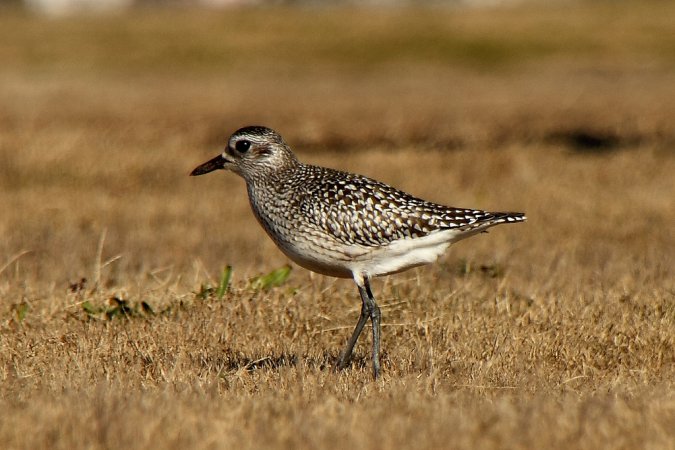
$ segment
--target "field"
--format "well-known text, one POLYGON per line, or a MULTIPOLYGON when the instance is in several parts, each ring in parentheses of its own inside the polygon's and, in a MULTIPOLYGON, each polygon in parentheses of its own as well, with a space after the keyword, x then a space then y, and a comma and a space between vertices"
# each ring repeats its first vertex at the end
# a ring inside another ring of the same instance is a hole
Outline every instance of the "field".
POLYGON ((675 5, 669 2, 597 2, 484 9, 235 9, 216 12, 185 9, 145 10, 109 17, 38 18, 8 7, 0 12, 0 448, 266 448, 356 448, 674 449, 675 445, 675 20, 675 5), (337 374, 332 368, 357 319, 361 305, 354 283, 313 274, 288 262, 259 227, 249 209, 243 181, 232 173, 188 178, 191 169, 221 151, 231 131, 248 124, 266 124, 280 132, 304 161, 366 174, 424 198, 455 206, 527 212, 528 223, 500 227, 457 244, 436 264, 375 281, 372 286, 383 312, 383 378, 371 380, 368 328, 360 339, 352 366, 337 374))

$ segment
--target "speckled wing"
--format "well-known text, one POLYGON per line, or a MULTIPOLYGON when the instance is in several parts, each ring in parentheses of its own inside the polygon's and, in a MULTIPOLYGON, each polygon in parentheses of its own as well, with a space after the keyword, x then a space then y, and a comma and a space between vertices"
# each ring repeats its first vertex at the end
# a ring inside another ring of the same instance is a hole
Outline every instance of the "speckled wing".
POLYGON ((306 177, 307 182, 304 188, 306 195, 301 204, 301 210, 315 225, 341 242, 347 244, 356 244, 368 247, 385 245, 393 241, 408 238, 420 238, 441 230, 456 229, 463 231, 474 231, 503 222, 518 221, 518 213, 491 213, 479 210, 452 208, 419 199, 380 182, 364 177, 344 172, 313 166, 304 167, 313 174, 306 177))

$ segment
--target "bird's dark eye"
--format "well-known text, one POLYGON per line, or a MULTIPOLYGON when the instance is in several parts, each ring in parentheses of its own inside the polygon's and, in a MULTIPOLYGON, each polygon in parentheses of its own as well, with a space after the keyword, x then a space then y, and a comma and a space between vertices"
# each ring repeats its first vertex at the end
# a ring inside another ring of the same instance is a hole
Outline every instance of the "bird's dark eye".
POLYGON ((235 149, 240 153, 245 153, 250 149, 251 143, 250 141, 246 140, 240 140, 235 143, 235 149))

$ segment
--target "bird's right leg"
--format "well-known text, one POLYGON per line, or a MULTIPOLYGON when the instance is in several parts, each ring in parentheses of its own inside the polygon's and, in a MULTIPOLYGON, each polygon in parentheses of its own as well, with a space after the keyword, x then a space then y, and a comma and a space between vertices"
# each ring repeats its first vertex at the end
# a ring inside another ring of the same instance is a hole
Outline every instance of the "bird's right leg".
POLYGON ((371 315, 371 311, 369 309, 369 303, 362 298, 362 306, 360 316, 356 326, 351 336, 338 361, 337 368, 340 370, 345 369, 349 362, 355 345, 361 333, 366 322, 371 315))

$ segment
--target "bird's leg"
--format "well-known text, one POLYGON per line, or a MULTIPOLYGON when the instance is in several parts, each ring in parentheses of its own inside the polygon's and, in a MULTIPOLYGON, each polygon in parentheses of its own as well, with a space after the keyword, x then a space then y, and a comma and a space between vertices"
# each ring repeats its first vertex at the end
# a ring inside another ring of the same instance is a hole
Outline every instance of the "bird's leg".
POLYGON ((380 363, 379 359, 380 343, 380 327, 381 314, 380 309, 376 303, 370 287, 369 281, 367 277, 360 278, 355 278, 360 294, 362 301, 362 307, 360 317, 352 335, 338 361, 338 369, 344 369, 350 360, 352 352, 358 338, 361 333, 367 319, 370 318, 373 330, 373 345, 372 349, 373 369, 373 374, 374 378, 378 378, 380 374, 380 363))
POLYGON ((340 371, 345 368, 349 362, 352 354, 353 349, 358 339, 367 320, 370 316, 370 312, 367 304, 362 295, 362 306, 359 320, 349 340, 338 361, 337 367, 340 371))
POLYGON ((373 341, 372 349, 373 371, 374 380, 378 378, 380 374, 380 357, 379 359, 380 347, 381 321, 381 312, 379 307, 376 303, 370 287, 369 280, 368 278, 364 278, 363 286, 359 285, 359 289, 363 302, 368 304, 368 308, 372 325, 373 341))

